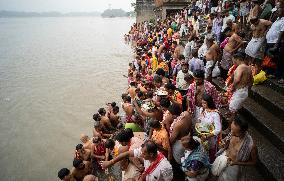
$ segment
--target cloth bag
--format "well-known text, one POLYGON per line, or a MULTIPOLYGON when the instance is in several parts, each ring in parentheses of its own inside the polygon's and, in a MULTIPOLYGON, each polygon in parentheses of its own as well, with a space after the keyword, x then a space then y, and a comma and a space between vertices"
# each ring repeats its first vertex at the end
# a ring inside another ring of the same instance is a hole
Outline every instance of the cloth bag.
POLYGON ((258 74, 253 77, 254 80, 253 85, 256 85, 262 83, 266 80, 267 80, 266 74, 262 69, 258 74))
POLYGON ((226 167, 227 166, 228 158, 225 154, 225 151, 223 154, 217 157, 212 165, 211 171, 214 176, 219 176, 226 167))

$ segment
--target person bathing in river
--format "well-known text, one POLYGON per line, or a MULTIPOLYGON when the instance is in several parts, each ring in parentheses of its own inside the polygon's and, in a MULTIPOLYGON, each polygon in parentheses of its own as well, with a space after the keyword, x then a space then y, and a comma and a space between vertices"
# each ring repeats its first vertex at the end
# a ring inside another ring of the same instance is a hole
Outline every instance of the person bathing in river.
POLYGON ((100 108, 98 111, 98 112, 100 115, 100 123, 102 126, 104 134, 105 133, 112 133, 116 130, 112 125, 110 120, 107 116, 106 114, 106 110, 104 108, 100 108))
POLYGON ((114 106, 113 108, 108 115, 109 119, 111 123, 112 127, 116 128, 120 121, 119 111, 119 107, 118 106, 114 106))
POLYGON ((84 148, 87 149, 91 150, 92 141, 90 139, 87 135, 83 134, 82 133, 80 139, 82 143, 84 148))
POLYGON ((86 149, 84 148, 82 144, 78 144, 76 147, 74 158, 75 156, 75 159, 80 159, 84 161, 90 161, 91 151, 92 150, 86 149))
POLYGON ((87 175, 91 173, 92 169, 91 163, 88 161, 83 161, 80 159, 74 159, 73 162, 73 168, 71 172, 73 177, 78 181, 79 179, 79 181, 83 180, 83 178, 87 175))
POLYGON ((122 105, 122 107, 125 113, 126 117, 125 129, 126 128, 131 128, 134 132, 138 132, 142 131, 141 127, 140 126, 136 121, 137 121, 135 117, 135 112, 134 107, 131 103, 131 97, 127 95, 123 95, 122 97, 124 102, 122 105))
POLYGON ((66 168, 63 168, 59 170, 58 173, 58 178, 63 181, 77 181, 73 176, 70 171, 70 170, 66 168))
POLYGON ((131 100, 134 100, 136 96, 136 91, 137 87, 136 86, 136 82, 130 82, 130 86, 127 90, 127 94, 129 94, 131 98, 131 100))
POLYGON ((92 174, 95 174, 93 175, 98 176, 103 173, 103 170, 100 165, 99 162, 106 159, 106 151, 105 144, 101 138, 97 136, 93 138, 93 143, 91 153, 91 157, 93 168, 92 174))

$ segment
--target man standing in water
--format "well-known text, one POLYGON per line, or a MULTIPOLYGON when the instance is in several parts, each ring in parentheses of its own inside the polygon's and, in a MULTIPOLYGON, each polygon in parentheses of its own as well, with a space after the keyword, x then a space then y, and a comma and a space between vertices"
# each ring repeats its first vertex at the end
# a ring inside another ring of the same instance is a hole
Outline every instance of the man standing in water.
POLYGON ((100 115, 101 116, 100 123, 102 126, 104 134, 105 133, 111 133, 116 130, 115 129, 112 125, 110 120, 106 115, 106 110, 104 108, 100 108, 98 111, 98 112, 100 115))
POLYGON ((70 170, 66 168, 62 168, 58 173, 58 177, 60 180, 67 181, 76 181, 75 177, 74 179, 70 172, 70 170))
POLYGON ((233 94, 229 102, 229 109, 233 115, 232 115, 234 118, 235 113, 241 108, 243 103, 246 99, 248 96, 248 91, 250 87, 251 87, 253 82, 253 78, 251 69, 245 62, 245 54, 240 52, 237 53, 233 55, 233 60, 238 67, 237 68, 234 73, 233 85, 232 90, 233 94))
POLYGON ((77 180, 83 180, 83 179, 86 175, 90 174, 92 169, 91 170, 91 165, 89 161, 83 161, 79 159, 74 159, 73 164, 74 168, 72 169, 72 173, 73 177, 77 180))

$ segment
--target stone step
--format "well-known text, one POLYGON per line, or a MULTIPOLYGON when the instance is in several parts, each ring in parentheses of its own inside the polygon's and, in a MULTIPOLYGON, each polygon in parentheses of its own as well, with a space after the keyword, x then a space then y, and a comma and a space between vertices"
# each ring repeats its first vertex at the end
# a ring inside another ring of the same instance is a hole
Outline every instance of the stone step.
POLYGON ((276 116, 281 120, 284 121, 284 96, 281 94, 264 85, 254 85, 249 92, 249 97, 253 98, 257 103, 261 105, 265 108, 270 112, 276 116))
MULTIPOLYGON (((248 98, 245 102, 242 109, 240 111, 241 114, 246 117, 246 118, 249 122, 251 124, 264 135, 270 138, 271 143, 277 147, 283 154, 284 152, 284 126, 283 117, 281 118, 275 116, 274 112, 269 109, 265 109, 269 103, 265 103, 265 107, 264 104, 254 100, 252 98, 248 98)), ((224 84, 223 84, 219 81, 215 78, 213 81, 218 90, 223 90, 224 84)), ((254 85, 251 92, 258 92, 261 96, 263 91, 259 90, 265 86, 258 86, 256 89, 254 85)), ((282 96, 281 96, 276 92, 272 93, 274 94, 278 94, 278 95, 270 96, 275 98, 272 99, 277 99, 274 97, 278 97, 280 100, 282 96)), ((267 98, 266 102, 269 102, 269 99, 267 98)), ((254 95, 252 96, 256 96, 258 95, 254 95)), ((266 89, 268 88, 263 88, 266 89)), ((258 93, 253 93, 256 94, 258 93)))
POLYGON ((284 85, 282 84, 277 83, 277 81, 280 79, 267 79, 264 84, 265 85, 268 87, 272 88, 272 89, 281 94, 284 95, 284 85))
MULTIPOLYGON (((261 175, 267 180, 271 181, 274 180, 283 181, 284 179, 284 154, 273 145, 271 143, 269 138, 265 137, 262 133, 258 131, 251 125, 250 124, 249 131, 257 147, 258 153, 258 161, 256 165, 256 167, 261 175)), ((245 120, 247 119, 241 116, 238 118, 242 119, 246 119, 245 120)), ((257 179, 252 179, 255 180, 259 180, 257 179)))
POLYGON ((283 122, 268 111, 256 102, 250 98, 248 98, 245 102, 242 109, 240 110, 240 114, 245 117, 246 120, 265 136, 269 139, 271 143, 275 146, 283 153, 284 153, 284 131, 283 133, 284 127, 284 122, 283 122))
MULTIPOLYGON (((259 180, 280 181, 284 180, 284 154, 275 146, 270 142, 270 139, 263 135, 261 132, 257 131, 255 127, 251 124, 249 124, 249 132, 251 135, 257 147, 258 154, 258 158, 257 163, 254 167, 249 167, 248 170, 246 177, 249 181, 255 180, 259 180)), ((228 120, 225 115, 225 113, 224 109, 220 111, 223 121, 227 122, 228 120)), ((242 115, 238 115, 237 119, 241 119, 245 120, 250 123, 250 121, 246 117, 242 115)))
MULTIPOLYGON (((283 119, 276 117, 273 113, 268 110, 264 108, 263 104, 260 104, 251 98, 248 98, 240 112, 238 119, 244 119, 250 123, 250 127, 249 131, 254 139, 258 149, 259 158, 256 167, 266 180, 284 180, 284 150, 283 146, 284 142, 284 134, 282 133, 283 127, 283 119)), ((218 90, 224 90, 224 84, 216 79, 213 79, 213 82, 218 90)), ((224 113, 229 110, 223 109, 220 111, 225 123, 226 121, 226 117, 224 113)), ((251 179, 254 180, 259 180, 257 179, 251 179)), ((271 99, 267 99, 268 101, 271 99)))

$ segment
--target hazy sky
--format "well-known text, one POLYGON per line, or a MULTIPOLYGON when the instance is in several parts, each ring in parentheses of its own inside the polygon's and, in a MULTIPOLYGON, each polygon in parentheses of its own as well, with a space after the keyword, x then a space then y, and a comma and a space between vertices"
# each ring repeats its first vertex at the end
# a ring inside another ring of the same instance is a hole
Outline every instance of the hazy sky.
POLYGON ((0 10, 21 11, 37 11, 35 12, 52 11, 66 12, 77 11, 98 11, 102 12, 103 11, 109 7, 109 4, 111 4, 111 8, 121 8, 127 11, 133 10, 131 6, 131 3, 136 1, 134 0, 0 0, 0 10))

